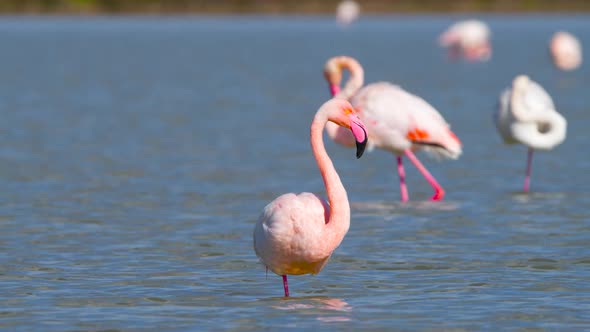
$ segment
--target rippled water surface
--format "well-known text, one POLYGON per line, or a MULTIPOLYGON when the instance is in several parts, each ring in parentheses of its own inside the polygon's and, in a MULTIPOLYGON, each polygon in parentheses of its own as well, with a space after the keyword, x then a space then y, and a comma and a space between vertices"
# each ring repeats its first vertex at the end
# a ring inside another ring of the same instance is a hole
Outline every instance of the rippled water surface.
POLYGON ((0 113, 0 327, 9 331, 150 330, 261 330, 291 328, 390 330, 590 330, 590 134, 589 64, 572 73, 557 72, 548 60, 547 41, 557 28, 573 31, 590 48, 589 16, 485 16, 493 31, 494 58, 488 63, 451 62, 435 42, 437 35, 457 17, 366 17, 347 29, 338 28, 332 18, 198 18, 0 18, 0 113), (367 81, 392 80, 429 101, 444 115, 464 144, 464 153, 458 161, 435 161, 418 154, 448 192, 443 202, 430 202, 431 189, 411 164, 406 165, 411 203, 400 204, 394 156, 377 150, 356 161, 353 151, 325 142, 348 191, 352 207, 351 230, 320 275, 290 277, 291 299, 283 299, 281 278, 265 271, 252 250, 252 231, 260 212, 268 202, 281 193, 307 191, 323 194, 323 185, 308 145, 309 123, 318 106, 330 96, 321 72, 325 59, 338 54, 351 54, 364 63, 367 81), (552 152, 535 154, 531 194, 522 193, 526 148, 502 145, 490 118, 500 92, 519 73, 527 73, 550 91, 559 110, 568 120, 568 140, 552 152))

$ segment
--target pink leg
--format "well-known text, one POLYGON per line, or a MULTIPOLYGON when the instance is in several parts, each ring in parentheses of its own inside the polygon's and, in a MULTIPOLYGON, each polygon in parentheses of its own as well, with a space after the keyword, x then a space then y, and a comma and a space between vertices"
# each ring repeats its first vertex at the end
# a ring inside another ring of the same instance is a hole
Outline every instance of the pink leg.
POLYGON ((406 149, 404 153, 422 174, 425 178, 431 185, 434 188, 435 192, 434 196, 431 199, 435 201, 442 200, 444 196, 445 192, 441 186, 440 186, 436 180, 428 171, 417 158, 410 149, 406 149))
POLYGON ((289 293, 288 286, 287 277, 288 276, 284 275, 281 277, 283 278, 283 282, 285 297, 289 297, 289 293))
POLYGON ((405 171, 403 167, 402 161, 402 157, 401 156, 397 156, 397 167, 400 180, 400 182, 401 202, 407 202, 409 198, 408 193, 408 192, 405 180, 405 171))
POLYGON ((532 165, 533 149, 531 148, 528 149, 528 154, 526 172, 524 188, 524 192, 529 192, 530 183, 531 165, 532 165))

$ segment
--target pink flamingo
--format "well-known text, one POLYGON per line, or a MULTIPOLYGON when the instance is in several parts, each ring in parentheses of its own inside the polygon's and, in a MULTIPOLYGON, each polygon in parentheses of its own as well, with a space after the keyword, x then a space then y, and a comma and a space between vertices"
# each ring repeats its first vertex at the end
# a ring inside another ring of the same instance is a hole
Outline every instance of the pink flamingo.
POLYGON ((550 53, 556 67, 565 71, 570 71, 579 67, 582 62, 582 49, 581 44, 577 38, 568 32, 560 31, 554 34, 550 42, 550 53))
POLYGON ((524 188, 525 193, 529 191, 532 159, 534 149, 543 150, 550 150, 565 141, 567 123, 564 117, 555 110, 555 106, 549 94, 538 84, 525 75, 519 75, 512 81, 512 87, 503 91, 500 97, 499 106, 494 118, 498 130, 505 143, 510 144, 520 143, 528 146, 528 154, 524 188))
POLYGON ((440 45, 444 47, 448 47, 452 58, 461 56, 470 61, 486 61, 491 58, 492 50, 489 39, 491 34, 489 28, 484 22, 477 20, 464 20, 456 23, 452 25, 444 32, 440 35, 438 40, 440 45))
POLYGON ((346 191, 325 149, 322 138, 323 130, 328 120, 340 126, 350 129, 357 144, 356 157, 360 158, 364 151, 367 141, 367 130, 348 101, 332 99, 322 105, 313 119, 310 138, 312 150, 324 182, 329 203, 314 194, 305 192, 298 194, 290 193, 279 196, 265 207, 256 225, 253 236, 255 252, 269 270, 282 277, 285 297, 289 296, 287 275, 318 274, 325 265, 333 252, 339 245, 348 231, 350 223, 350 207, 346 191))
MULTIPOLYGON (((412 152, 420 149, 435 156, 454 159, 458 158, 462 151, 461 144, 444 119, 434 108, 421 98, 409 93, 398 86, 385 82, 372 83, 362 88, 364 76, 362 67, 355 59, 345 56, 338 56, 328 60, 324 68, 324 75, 330 86, 330 91, 335 97, 350 100, 369 130, 369 151, 376 147, 395 153, 397 157, 397 168, 400 180, 401 201, 406 203, 409 199, 402 159, 403 154, 410 160, 432 186, 435 192, 431 200, 440 200, 444 198, 445 191, 412 152), (350 72, 350 78, 341 91, 340 89, 343 68, 350 72)), ((327 124, 327 131, 330 137, 338 143, 347 146, 352 146, 354 141, 350 134, 336 126, 327 124)))

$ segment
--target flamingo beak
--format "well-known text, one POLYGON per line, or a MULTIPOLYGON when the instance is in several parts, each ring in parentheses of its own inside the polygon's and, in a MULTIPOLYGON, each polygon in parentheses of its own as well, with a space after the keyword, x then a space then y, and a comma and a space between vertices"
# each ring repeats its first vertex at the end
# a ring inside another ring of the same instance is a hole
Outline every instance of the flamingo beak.
POLYGON ((340 92, 340 89, 339 85, 331 84, 330 85, 330 91, 332 96, 334 96, 340 92))
POLYGON ((357 159, 361 157, 365 151, 366 145, 368 140, 366 127, 364 125, 356 115, 350 114, 350 127, 356 142, 356 149, 357 147, 356 155, 357 159))

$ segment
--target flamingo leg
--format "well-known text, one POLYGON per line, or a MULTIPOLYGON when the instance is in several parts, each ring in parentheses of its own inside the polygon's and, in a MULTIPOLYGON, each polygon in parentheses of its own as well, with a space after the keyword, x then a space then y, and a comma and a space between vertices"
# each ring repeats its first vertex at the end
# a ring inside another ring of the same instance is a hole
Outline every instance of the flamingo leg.
POLYGON ((417 158, 410 149, 405 149, 404 153, 421 173, 430 184, 434 188, 435 192, 434 196, 431 199, 435 201, 442 200, 445 193, 444 189, 440 186, 436 180, 417 158))
POLYGON ((287 277, 286 275, 282 275, 283 280, 283 284, 284 288, 285 297, 289 297, 289 293, 287 277))
POLYGON ((533 150, 532 148, 529 148, 528 151, 527 163, 525 180, 524 187, 524 192, 529 192, 530 182, 531 168, 532 164, 533 150))
POLYGON ((405 180, 405 171, 403 167, 402 161, 402 157, 401 156, 397 156, 397 168, 400 180, 400 182, 401 202, 407 202, 409 198, 408 193, 408 192, 405 180))

